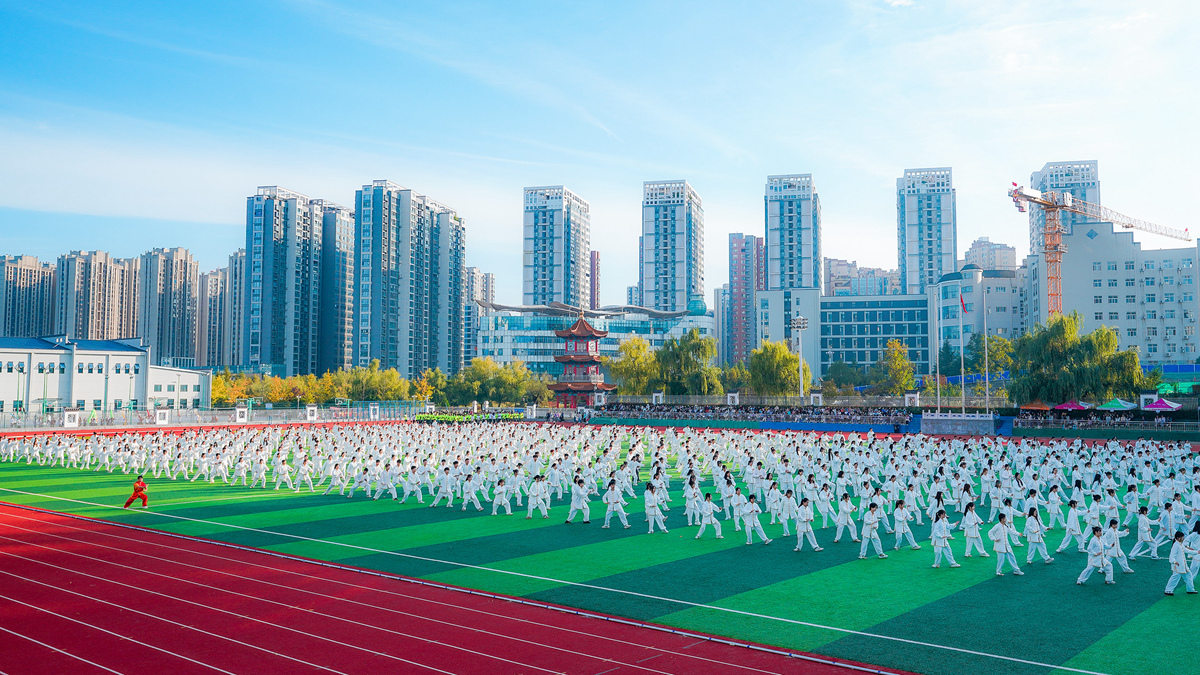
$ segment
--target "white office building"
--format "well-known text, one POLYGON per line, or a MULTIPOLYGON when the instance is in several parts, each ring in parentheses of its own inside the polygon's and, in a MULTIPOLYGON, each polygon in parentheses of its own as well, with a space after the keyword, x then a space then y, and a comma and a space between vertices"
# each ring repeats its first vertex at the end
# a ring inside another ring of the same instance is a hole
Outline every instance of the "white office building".
POLYGON ((547 304, 557 302, 577 307, 590 307, 591 273, 590 206, 587 201, 561 186, 528 187, 524 189, 523 240, 523 303, 527 305, 547 304))
POLYGON ((956 193, 953 187, 952 169, 948 167, 907 169, 897 181, 897 213, 898 265, 902 292, 908 294, 924 294, 927 287, 935 284, 942 275, 956 271, 957 253, 956 193))
POLYGON ((26 411, 38 413, 74 408, 90 413, 111 413, 126 410, 144 410, 148 408, 186 409, 203 409, 211 406, 211 372, 163 367, 151 365, 152 351, 140 339, 104 340, 76 340, 60 335, 40 338, 0 338, 0 412, 9 413, 26 411))
POLYGON ((685 180, 644 182, 642 230, 640 259, 641 263, 640 281, 642 305, 663 312, 684 311, 704 306, 704 219, 701 199, 685 180))

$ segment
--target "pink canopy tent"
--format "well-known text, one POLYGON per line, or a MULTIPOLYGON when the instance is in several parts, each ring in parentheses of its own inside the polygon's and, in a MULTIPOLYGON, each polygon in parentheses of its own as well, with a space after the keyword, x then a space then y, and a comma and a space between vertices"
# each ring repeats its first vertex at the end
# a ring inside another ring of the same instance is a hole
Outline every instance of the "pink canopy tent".
POLYGON ((1077 400, 1074 399, 1065 403, 1055 406, 1055 410, 1063 410, 1074 411, 1090 409, 1091 406, 1086 404, 1081 403, 1077 400))
POLYGON ((1181 404, 1171 402, 1161 398, 1160 398, 1153 402, 1144 406, 1144 410, 1157 411, 1172 411, 1181 407, 1181 404))

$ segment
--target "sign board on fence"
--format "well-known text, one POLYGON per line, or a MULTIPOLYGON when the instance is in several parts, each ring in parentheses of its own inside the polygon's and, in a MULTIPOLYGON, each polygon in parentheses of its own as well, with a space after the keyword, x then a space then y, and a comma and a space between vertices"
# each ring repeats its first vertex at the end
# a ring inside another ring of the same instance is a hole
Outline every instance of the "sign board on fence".
POLYGON ((1140 394, 1140 402, 1139 409, 1145 410, 1147 405, 1154 403, 1159 398, 1157 394, 1140 394))
POLYGON ((155 425, 162 426, 169 424, 169 409, 155 409, 155 425))
POLYGON ((316 422, 318 419, 318 406, 311 404, 306 406, 306 422, 316 422))
POLYGON ((907 407, 920 407, 920 396, 919 392, 914 392, 912 393, 905 393, 904 400, 904 405, 907 407))
POLYGON ((80 411, 76 410, 65 410, 63 418, 63 426, 69 428, 75 428, 79 426, 80 418, 80 411))
POLYGON ((810 393, 810 406, 823 406, 823 394, 819 393, 810 393))
POLYGON ((425 413, 432 414, 437 410, 434 404, 428 401, 425 406, 425 413))
POLYGON ((731 406, 735 406, 740 405, 740 396, 738 392, 734 392, 726 394, 726 405, 731 406))
POLYGON ((249 419, 248 415, 249 411, 246 406, 237 406, 235 409, 234 422, 238 424, 243 424, 248 423, 249 419))
POLYGON ((525 409, 524 414, 524 418, 528 420, 532 420, 536 419, 537 410, 537 406, 534 404, 529 404, 525 409))
POLYGON ((665 401, 665 396, 663 392, 652 392, 652 405, 662 405, 665 401))
POLYGON ((378 403, 370 403, 368 406, 368 419, 372 421, 378 421, 380 417, 380 407, 378 403))

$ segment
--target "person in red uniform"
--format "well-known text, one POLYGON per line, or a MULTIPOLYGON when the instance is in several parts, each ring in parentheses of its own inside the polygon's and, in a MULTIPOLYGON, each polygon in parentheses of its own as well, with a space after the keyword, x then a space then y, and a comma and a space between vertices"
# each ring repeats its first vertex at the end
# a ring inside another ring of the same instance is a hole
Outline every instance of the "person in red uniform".
POLYGON ((134 485, 133 493, 125 503, 124 508, 128 508, 135 500, 141 499, 143 508, 148 508, 148 502, 147 485, 143 480, 143 476, 139 475, 134 485))

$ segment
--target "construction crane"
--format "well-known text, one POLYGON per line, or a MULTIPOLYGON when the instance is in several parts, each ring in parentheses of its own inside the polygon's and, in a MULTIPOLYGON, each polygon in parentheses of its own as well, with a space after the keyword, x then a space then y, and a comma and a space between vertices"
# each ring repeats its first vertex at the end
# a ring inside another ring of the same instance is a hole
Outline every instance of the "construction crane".
POLYGON ((1096 221, 1110 222, 1124 228, 1147 232, 1191 242, 1192 237, 1187 229, 1181 230, 1162 226, 1129 217, 1107 208, 1078 199, 1068 192, 1049 191, 1043 192, 1020 186, 1014 181, 1008 193, 1020 212, 1026 212, 1026 203, 1041 207, 1045 214, 1043 251, 1046 265, 1048 308, 1050 314, 1062 314, 1061 261, 1066 248, 1062 240, 1063 231, 1061 212, 1066 211, 1082 215, 1096 221))

